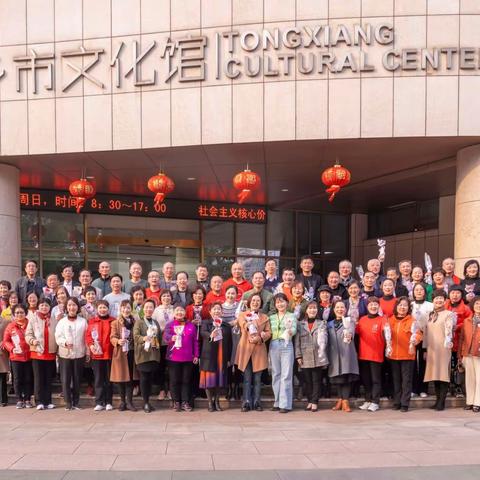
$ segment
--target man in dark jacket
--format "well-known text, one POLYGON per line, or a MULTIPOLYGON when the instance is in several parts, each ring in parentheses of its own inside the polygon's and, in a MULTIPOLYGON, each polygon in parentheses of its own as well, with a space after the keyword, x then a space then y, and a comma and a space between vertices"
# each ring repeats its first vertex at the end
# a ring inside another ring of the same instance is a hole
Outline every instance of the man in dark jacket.
POLYGON ((25 304, 27 297, 29 293, 34 292, 40 297, 43 292, 43 288, 45 285, 45 281, 39 276, 37 276, 38 268, 36 261, 32 260, 26 260, 24 268, 26 275, 17 280, 15 287, 15 290, 17 294, 19 303, 21 304, 25 304))
POLYGON ((302 281, 306 290, 306 294, 309 300, 317 299, 317 294, 318 290, 323 284, 323 280, 321 276, 317 274, 313 273, 314 264, 313 259, 311 256, 306 255, 301 258, 300 266, 301 274, 297 275, 296 279, 302 281))

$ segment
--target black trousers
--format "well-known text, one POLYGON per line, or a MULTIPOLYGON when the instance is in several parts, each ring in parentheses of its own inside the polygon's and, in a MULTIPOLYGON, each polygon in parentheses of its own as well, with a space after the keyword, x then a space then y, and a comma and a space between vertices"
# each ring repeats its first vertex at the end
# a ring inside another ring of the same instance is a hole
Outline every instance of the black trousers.
POLYGON ((143 400, 144 404, 148 404, 151 393, 152 385, 154 377, 155 371, 144 371, 140 370, 140 387, 143 400))
POLYGON ((8 404, 8 394, 7 377, 8 373, 6 372, 4 373, 0 373, 0 402, 4 405, 8 404))
POLYGON ((382 385, 382 363, 371 361, 360 360, 359 362, 360 376, 365 389, 365 401, 379 404, 382 385))
POLYGON ((15 394, 16 394, 18 401, 30 401, 33 391, 33 378, 32 365, 31 361, 24 362, 18 361, 11 361, 12 373, 13 373, 15 394))
POLYGON ((113 387, 110 381, 111 360, 92 360, 91 362, 94 375, 95 401, 96 405, 103 405, 112 404, 113 392, 113 387))
POLYGON ((173 400, 176 402, 184 402, 191 403, 191 389, 193 365, 193 362, 176 362, 170 361, 169 364, 170 384, 173 400))
POLYGON ((74 359, 68 359, 59 357, 60 374, 64 399, 67 407, 78 406, 80 395, 80 387, 85 361, 85 357, 74 359))
POLYGON ((32 362, 34 382, 34 395, 36 404, 42 404, 46 406, 52 403, 52 383, 56 369, 56 364, 55 360, 41 360, 33 359, 32 362))
POLYGON ((160 363, 156 373, 156 382, 160 387, 160 391, 165 391, 166 393, 169 389, 168 382, 168 373, 166 357, 167 350, 168 346, 160 346, 160 363))
POLYGON ((302 368, 303 386, 303 392, 307 398, 308 403, 312 403, 317 404, 319 399, 323 376, 324 377, 328 371, 324 368, 320 367, 315 367, 313 368, 302 368))
POLYGON ((437 407, 444 408, 445 406, 446 397, 448 392, 449 386, 449 382, 438 381, 434 381, 435 390, 436 398, 436 402, 435 404, 437 407))
POLYGON ((416 346, 416 356, 414 372, 413 377, 413 392, 418 395, 421 393, 428 393, 428 383, 423 381, 425 374, 426 365, 426 361, 424 358, 424 354, 427 350, 422 348, 421 344, 416 346))
POLYGON ((133 398, 133 388, 134 384, 133 379, 133 372, 135 367, 134 362, 134 354, 133 350, 130 350, 127 355, 128 366, 129 372, 130 380, 126 382, 118 382, 120 390, 121 400, 124 404, 127 401, 131 403, 133 398))
POLYGON ((390 360, 393 382, 394 391, 393 400, 395 406, 408 407, 411 397, 413 378, 413 373, 415 364, 415 360, 390 360))

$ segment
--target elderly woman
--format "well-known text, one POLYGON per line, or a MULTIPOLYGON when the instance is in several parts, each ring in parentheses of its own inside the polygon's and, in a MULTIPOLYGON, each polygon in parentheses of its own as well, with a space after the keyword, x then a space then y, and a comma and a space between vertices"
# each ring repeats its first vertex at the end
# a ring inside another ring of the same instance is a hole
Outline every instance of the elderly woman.
POLYGON ((297 318, 295 314, 287 311, 288 305, 288 298, 282 293, 278 293, 273 298, 273 302, 276 312, 269 316, 270 325, 272 334, 269 353, 272 371, 272 386, 275 399, 273 409, 282 413, 287 413, 292 410, 293 396, 293 376, 294 354, 293 344, 292 340, 296 333, 297 325, 297 318))
POLYGON ((52 409, 56 407, 52 402, 52 380, 56 371, 56 359, 57 345, 55 341, 55 329, 58 321, 51 317, 50 311, 51 303, 46 297, 39 300, 38 310, 28 323, 25 336, 26 340, 30 347, 30 351, 32 362, 34 381, 34 393, 36 406, 37 410, 52 409))
POLYGON ((445 305, 447 296, 444 290, 437 289, 432 293, 434 310, 430 315, 424 333, 424 346, 426 349, 426 369, 424 381, 427 382, 433 381, 435 386, 436 402, 431 408, 440 411, 445 409, 445 401, 449 386, 450 379, 451 357, 451 352, 453 345, 453 337, 456 321, 456 313, 446 310, 445 305))
POLYGON ((480 412, 480 296, 476 296, 471 303, 472 315, 465 319, 460 331, 458 349, 459 364, 463 365, 465 369, 466 401, 465 410, 472 410, 477 413, 480 412))
POLYGON ((270 322, 267 316, 261 312, 262 304, 262 297, 258 294, 253 294, 247 302, 247 311, 241 313, 238 318, 238 325, 241 331, 241 335, 236 354, 236 360, 239 370, 243 372, 243 397, 242 412, 248 412, 253 408, 258 411, 263 411, 260 400, 261 384, 261 374, 268 366, 267 348, 265 342, 269 340, 271 336, 270 322), (253 396, 252 393, 252 380, 253 382, 253 396))
POLYGON ((120 304, 120 313, 117 319, 111 322, 110 337, 110 341, 113 347, 110 377, 111 382, 118 383, 120 388, 121 402, 119 408, 120 411, 130 410, 137 411, 136 407, 133 404, 133 384, 135 373, 133 328, 135 323, 135 319, 132 314, 132 306, 129 300, 123 300, 120 304))
POLYGON ((304 382, 303 386, 308 402, 305 410, 315 412, 318 410, 318 403, 322 379, 327 370, 328 362, 327 352, 326 351, 328 338, 327 334, 326 321, 319 318, 319 309, 316 301, 310 301, 307 305, 305 315, 301 321, 297 324, 297 333, 295 336, 295 355, 298 365, 302 369, 304 382))
POLYGON ((341 300, 337 300, 332 307, 334 316, 334 320, 328 322, 328 347, 329 369, 328 373, 331 384, 336 386, 338 393, 338 399, 333 409, 334 411, 342 410, 346 412, 350 412, 349 399, 352 385, 359 377, 359 369, 356 349, 353 340, 355 329, 355 323, 350 318, 345 316, 346 312, 345 304, 341 300))

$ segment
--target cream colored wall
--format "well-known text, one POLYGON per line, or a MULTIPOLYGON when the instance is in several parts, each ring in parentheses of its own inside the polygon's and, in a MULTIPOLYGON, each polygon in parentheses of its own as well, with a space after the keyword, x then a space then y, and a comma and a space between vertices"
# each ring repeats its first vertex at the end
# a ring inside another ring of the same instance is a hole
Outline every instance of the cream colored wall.
MULTIPOLYGON (((192 33, 213 36, 216 31, 274 28, 295 25, 373 23, 385 21, 394 24, 396 33, 395 48, 413 47, 480 46, 480 2, 471 0, 206 0, 1 0, 0 5, 0 69, 8 67, 7 75, 0 81, 0 155, 7 155, 122 149, 217 143, 326 138, 480 135, 480 77, 477 71, 422 72, 418 71, 393 73, 380 68, 375 72, 361 74, 348 72, 310 76, 298 74, 296 80, 263 77, 186 84, 174 79, 170 84, 161 82, 154 86, 136 88, 125 78, 122 93, 117 92, 113 84, 109 60, 120 41, 125 41, 129 51, 132 40, 138 40, 144 48, 152 40, 162 41, 170 35, 175 39, 192 33), (31 46, 39 53, 77 49, 82 43, 87 47, 104 47, 106 54, 91 73, 108 79, 104 92, 88 82, 79 82, 69 91, 61 93, 62 74, 61 60, 57 58, 55 66, 56 91, 44 91, 45 72, 39 71, 40 94, 16 93, 12 57, 25 54, 31 46)), ((385 46, 366 47, 373 62, 379 67, 385 46)), ((158 60, 159 52, 146 58, 142 68, 148 72, 158 60)))
MULTIPOLYGON (((425 251, 430 255, 434 266, 439 266, 443 258, 454 256, 455 197, 456 196, 448 196, 439 198, 439 227, 435 229, 382 237, 387 241, 385 266, 397 266, 399 261, 410 258, 414 264, 424 265, 424 257, 425 251)), ((368 215, 354 214, 351 219, 351 252, 354 265, 366 265, 368 259, 378 257, 378 248, 376 239, 367 239, 368 215)))

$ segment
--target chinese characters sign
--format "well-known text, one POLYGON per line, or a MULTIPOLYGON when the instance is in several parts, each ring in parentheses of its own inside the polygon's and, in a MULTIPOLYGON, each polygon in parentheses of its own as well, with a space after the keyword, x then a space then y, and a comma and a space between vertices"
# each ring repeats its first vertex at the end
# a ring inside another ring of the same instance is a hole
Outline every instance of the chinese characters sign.
MULTIPOLYGON (((82 210, 83 213, 90 213, 165 218, 208 220, 255 223, 267 223, 267 208, 262 206, 244 205, 240 206, 235 204, 205 201, 166 199, 162 204, 155 204, 153 197, 142 197, 108 194, 97 194, 93 199, 87 200, 82 210)), ((22 189, 20 195, 20 205, 22 209, 64 212, 75 212, 76 204, 76 199, 65 191, 36 190, 22 189)))
POLYGON ((370 72, 382 69, 389 72, 405 70, 435 70, 444 69, 479 70, 480 49, 473 47, 445 46, 429 48, 395 48, 395 28, 388 21, 375 24, 322 24, 274 28, 215 31, 202 35, 187 35, 173 39, 167 34, 140 43, 136 40, 122 41, 103 48, 91 46, 87 47, 81 42, 71 50, 63 50, 60 45, 50 49, 46 46, 27 46, 26 53, 12 58, 0 58, 0 81, 7 75, 14 75, 17 93, 28 87, 34 95, 42 89, 66 92, 81 80, 96 88, 100 94, 110 84, 110 75, 106 75, 104 64, 111 70, 112 88, 119 90, 128 82, 128 86, 143 87, 168 83, 175 79, 179 82, 233 80, 251 77, 281 77, 286 79, 298 76, 339 74, 345 71, 358 72, 370 72), (374 58, 366 47, 376 47, 381 50, 381 55, 374 58), (55 62, 61 67, 54 76, 55 62))

